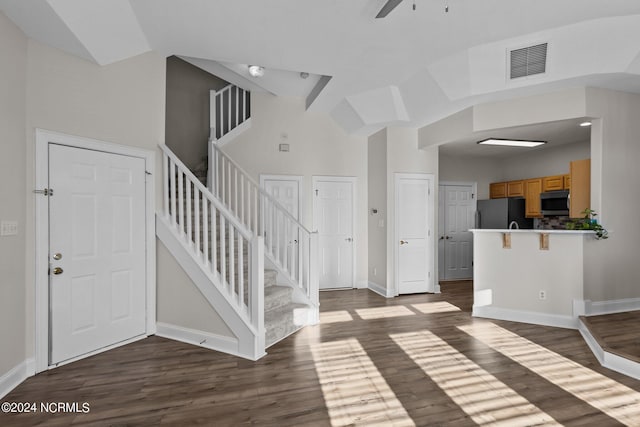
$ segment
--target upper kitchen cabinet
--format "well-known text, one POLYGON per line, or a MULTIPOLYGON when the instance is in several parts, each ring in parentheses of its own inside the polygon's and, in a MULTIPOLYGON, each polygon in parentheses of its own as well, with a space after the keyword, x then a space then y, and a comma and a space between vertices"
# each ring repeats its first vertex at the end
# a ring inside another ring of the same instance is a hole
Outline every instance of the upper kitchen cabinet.
POLYGON ((491 183, 490 186, 490 197, 491 199, 498 198, 503 198, 507 197, 507 183, 505 182, 501 182, 497 183, 491 183))
POLYGON ((583 159, 585 160, 571 161, 570 164, 570 212, 569 216, 572 218, 579 218, 583 216, 581 213, 586 209, 590 208, 590 184, 591 180, 590 175, 590 159, 583 159))
POLYGON ((507 197, 524 197, 525 195, 524 182, 523 180, 519 180, 517 181, 513 181, 507 182, 507 197))
POLYGON ((525 195, 526 217, 533 218, 542 216, 541 212, 540 193, 542 192, 543 184, 543 178, 536 178, 532 179, 525 180, 525 195))
POLYGON ((543 177, 542 190, 543 192, 560 190, 564 190, 564 179, 563 175, 557 175, 555 176, 549 176, 543 177))

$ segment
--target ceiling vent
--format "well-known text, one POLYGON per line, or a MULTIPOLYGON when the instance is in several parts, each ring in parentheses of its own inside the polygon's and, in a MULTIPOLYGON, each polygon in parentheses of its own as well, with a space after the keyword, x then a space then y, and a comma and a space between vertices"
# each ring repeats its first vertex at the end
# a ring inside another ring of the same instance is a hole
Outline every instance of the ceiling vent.
POLYGON ((547 47, 547 43, 537 45, 513 50, 510 53, 510 78, 514 79, 527 76, 545 73, 546 69, 547 47))

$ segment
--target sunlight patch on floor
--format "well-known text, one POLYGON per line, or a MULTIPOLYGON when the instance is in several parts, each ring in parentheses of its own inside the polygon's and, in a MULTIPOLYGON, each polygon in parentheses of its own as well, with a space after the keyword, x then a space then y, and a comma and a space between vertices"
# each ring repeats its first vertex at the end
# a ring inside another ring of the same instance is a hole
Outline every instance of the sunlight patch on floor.
POLYGON ((422 313, 427 314, 437 313, 452 312, 457 312, 462 311, 457 307, 447 302, 442 301, 440 302, 430 302, 418 304, 412 304, 411 306, 422 313))
POLYGON ((340 310, 338 311, 320 312, 320 324, 337 323, 342 322, 353 321, 353 318, 349 312, 345 310, 340 310))
POLYGON ((355 310, 358 315, 364 320, 371 320, 397 317, 415 315, 416 313, 404 306, 388 306, 386 307, 367 308, 359 309, 355 310))
POLYGON ((467 325, 458 328, 535 373, 622 423, 631 426, 640 426, 640 393, 630 388, 526 339, 510 331, 491 323, 467 325))
POLYGON ((425 330, 414 332, 389 335, 393 340, 451 399, 479 425, 507 426, 560 425, 550 416, 528 401, 433 333, 425 330))
POLYGON ((346 340, 315 344, 310 347, 327 408, 331 419, 332 426, 364 425, 369 426, 414 426, 414 423, 383 377, 356 338, 346 340))

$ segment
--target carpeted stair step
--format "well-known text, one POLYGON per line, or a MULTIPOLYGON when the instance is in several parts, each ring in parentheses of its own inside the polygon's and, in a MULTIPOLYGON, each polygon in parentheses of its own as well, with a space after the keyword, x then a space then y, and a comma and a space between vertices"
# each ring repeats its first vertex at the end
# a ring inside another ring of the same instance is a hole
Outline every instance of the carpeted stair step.
POLYGON ((272 285, 270 286, 265 286, 265 298, 264 302, 265 312, 278 309, 291 303, 293 290, 291 287, 285 286, 272 285))
POLYGON ((290 303, 282 307, 265 312, 265 330, 266 328, 265 341, 266 347, 270 346, 303 327, 305 323, 305 319, 308 314, 308 308, 305 304, 290 303))

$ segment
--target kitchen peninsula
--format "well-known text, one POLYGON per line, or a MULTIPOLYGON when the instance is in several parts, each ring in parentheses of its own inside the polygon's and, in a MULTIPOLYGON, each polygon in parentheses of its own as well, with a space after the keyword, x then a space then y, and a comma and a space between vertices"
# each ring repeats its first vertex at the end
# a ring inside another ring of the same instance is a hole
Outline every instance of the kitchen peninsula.
POLYGON ((595 241, 593 231, 540 230, 473 229, 474 243, 474 299, 473 316, 577 329, 577 316, 584 314, 584 304, 583 291, 584 279, 583 266, 591 244, 595 241))

